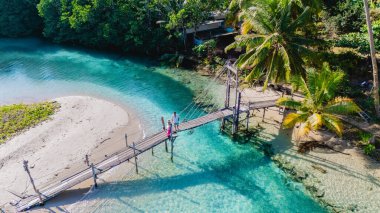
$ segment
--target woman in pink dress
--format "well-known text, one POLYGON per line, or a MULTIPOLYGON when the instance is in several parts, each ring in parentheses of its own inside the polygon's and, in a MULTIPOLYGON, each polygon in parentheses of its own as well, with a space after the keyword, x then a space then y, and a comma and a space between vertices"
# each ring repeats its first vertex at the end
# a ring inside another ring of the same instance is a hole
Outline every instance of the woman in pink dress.
POLYGON ((167 128, 167 137, 170 139, 172 131, 172 125, 170 120, 168 120, 167 125, 168 123, 167 128))

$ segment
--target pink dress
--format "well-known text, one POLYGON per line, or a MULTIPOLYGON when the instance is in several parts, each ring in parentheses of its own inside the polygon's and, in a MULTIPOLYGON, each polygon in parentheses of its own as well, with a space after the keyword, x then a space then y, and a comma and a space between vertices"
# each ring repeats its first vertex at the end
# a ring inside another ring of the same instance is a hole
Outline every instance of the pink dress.
POLYGON ((173 126, 169 125, 167 127, 167 136, 169 139, 171 135, 171 131, 172 127, 173 126))

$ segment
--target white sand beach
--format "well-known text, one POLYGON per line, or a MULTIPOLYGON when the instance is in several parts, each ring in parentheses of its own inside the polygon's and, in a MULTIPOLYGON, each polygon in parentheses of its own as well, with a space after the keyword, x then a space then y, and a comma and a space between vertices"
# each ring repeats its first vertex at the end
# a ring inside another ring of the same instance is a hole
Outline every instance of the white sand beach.
MULTIPOLYGON (((139 122, 133 114, 118 105, 102 100, 90 97, 74 96, 54 99, 62 106, 52 117, 52 119, 45 122, 18 135, 0 146, 0 206, 10 212, 15 211, 8 203, 17 201, 20 197, 34 194, 34 192, 27 175, 23 168, 23 160, 28 160, 31 174, 35 181, 37 188, 57 179, 64 177, 72 171, 86 167, 84 160, 86 154, 89 154, 90 162, 98 162, 113 152, 122 148, 125 144, 124 134, 127 133, 130 140, 137 140, 142 137, 142 131, 139 122)), ((78 188, 88 188, 92 181, 81 184, 78 188)))

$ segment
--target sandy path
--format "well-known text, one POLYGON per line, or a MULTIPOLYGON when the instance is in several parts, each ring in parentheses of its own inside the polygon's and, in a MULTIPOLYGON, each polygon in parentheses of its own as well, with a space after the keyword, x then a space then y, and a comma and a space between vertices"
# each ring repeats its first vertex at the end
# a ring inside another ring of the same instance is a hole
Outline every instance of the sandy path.
POLYGON ((124 133, 128 132, 129 140, 136 140, 142 136, 138 120, 132 115, 119 106, 109 102, 91 97, 73 96, 54 99, 61 104, 61 108, 50 120, 15 137, 0 147, 0 207, 7 203, 19 199, 16 195, 25 195, 34 194, 22 165, 24 159, 29 161, 30 170, 37 186, 42 186, 50 181, 64 177, 72 171, 85 167, 84 160, 85 154, 90 154, 90 161, 97 162, 113 152, 125 146, 124 133))

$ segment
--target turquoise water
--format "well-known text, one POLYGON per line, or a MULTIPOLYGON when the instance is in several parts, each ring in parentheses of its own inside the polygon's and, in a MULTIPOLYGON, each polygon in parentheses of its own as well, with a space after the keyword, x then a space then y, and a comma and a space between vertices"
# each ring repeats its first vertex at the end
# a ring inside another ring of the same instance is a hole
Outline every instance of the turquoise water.
MULTIPOLYGON (((170 162, 169 155, 164 151, 164 147, 160 146, 155 149, 155 157, 146 152, 140 162, 140 174, 128 173, 122 181, 102 185, 77 204, 70 206, 70 212, 243 212, 324 212, 325 210, 309 197, 302 186, 287 179, 285 175, 262 153, 249 144, 238 144, 218 132, 219 124, 215 122, 188 133, 181 133, 175 143, 174 163, 170 162)), ((135 110, 143 122, 147 134, 154 132, 160 128, 159 119, 161 115, 169 116, 172 111, 179 111, 192 101, 193 91, 183 83, 167 76, 171 74, 184 75, 188 72, 155 67, 151 61, 137 58, 125 58, 115 55, 86 51, 47 44, 35 39, 23 40, 8 40, 0 40, 0 104, 34 101, 69 95, 90 95, 114 101, 135 110)), ((201 82, 207 79, 193 75, 192 81, 201 82)))

